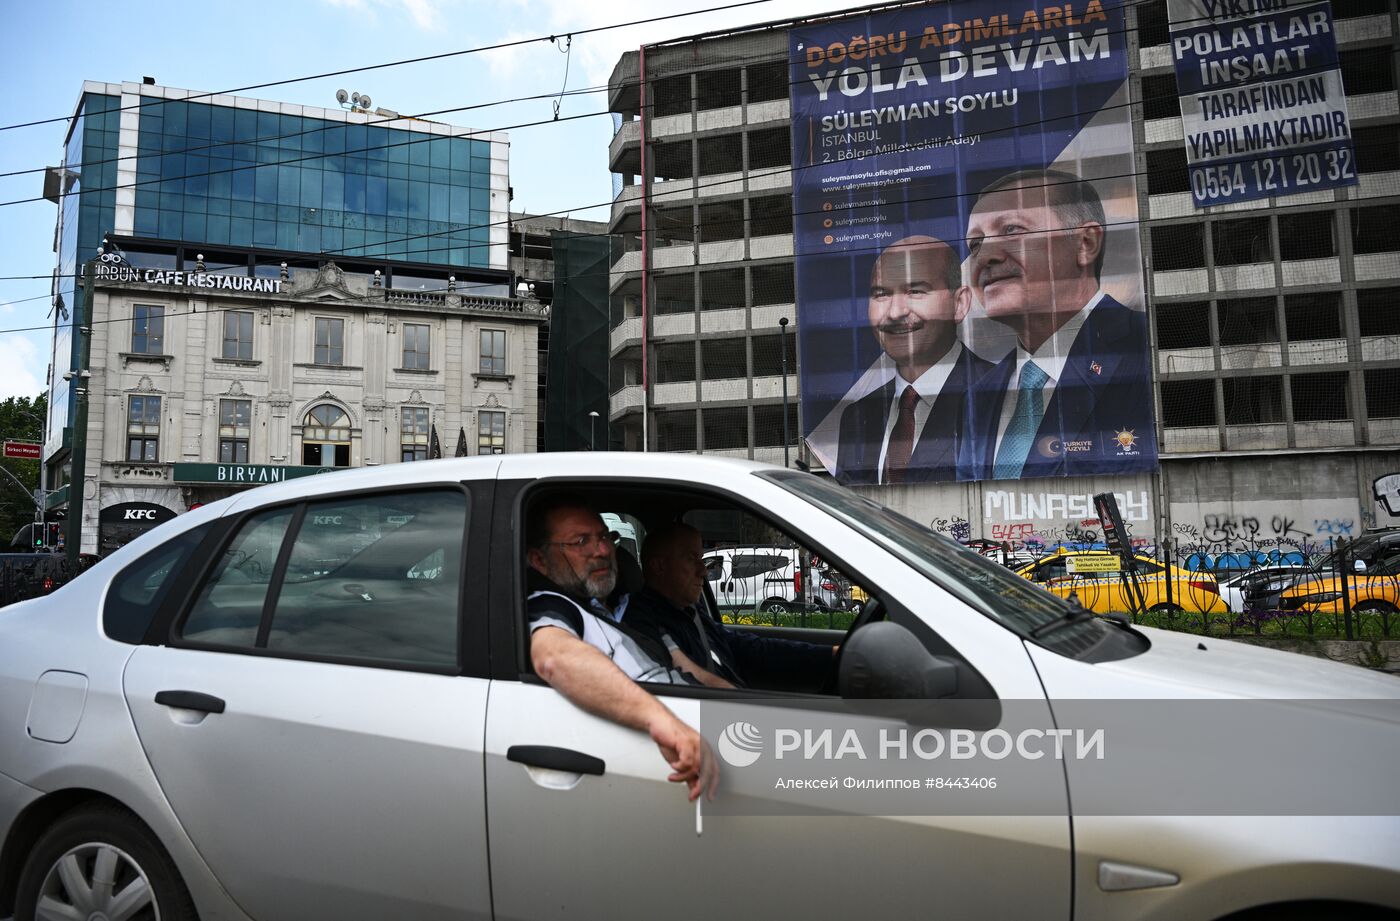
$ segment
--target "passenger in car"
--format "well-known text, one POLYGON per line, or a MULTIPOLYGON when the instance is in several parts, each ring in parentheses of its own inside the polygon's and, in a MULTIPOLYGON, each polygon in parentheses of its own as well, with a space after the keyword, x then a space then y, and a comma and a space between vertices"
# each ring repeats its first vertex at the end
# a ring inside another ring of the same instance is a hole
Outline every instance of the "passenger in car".
POLYGON ((676 717, 663 703, 638 685, 638 681, 690 684, 696 681, 672 665, 666 647, 647 635, 621 625, 630 597, 620 581, 615 535, 607 530, 600 516, 578 498, 567 498, 534 507, 527 525, 527 559, 531 570, 527 610, 530 622, 532 664, 537 674, 574 704, 597 715, 649 734, 672 769, 669 781, 686 783, 690 800, 705 794, 712 798, 718 781, 718 766, 713 752, 699 733, 676 717))
POLYGON ((647 535, 643 548, 644 590, 630 597, 628 622, 633 628, 673 648, 672 653, 703 664, 710 672, 695 675, 708 686, 745 685, 813 688, 819 685, 829 669, 836 647, 731 630, 716 622, 705 610, 703 595, 707 577, 703 559, 702 533, 691 526, 677 522, 658 527, 647 535))

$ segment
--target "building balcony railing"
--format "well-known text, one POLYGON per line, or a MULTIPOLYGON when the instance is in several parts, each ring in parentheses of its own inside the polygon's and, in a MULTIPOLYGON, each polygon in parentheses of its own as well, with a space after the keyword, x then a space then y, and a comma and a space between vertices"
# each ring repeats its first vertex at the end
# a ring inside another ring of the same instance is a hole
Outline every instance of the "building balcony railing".
POLYGON ((634 412, 640 412, 643 404, 643 388, 639 385, 630 385, 624 387, 610 396, 609 405, 609 421, 615 421, 622 416, 634 412))

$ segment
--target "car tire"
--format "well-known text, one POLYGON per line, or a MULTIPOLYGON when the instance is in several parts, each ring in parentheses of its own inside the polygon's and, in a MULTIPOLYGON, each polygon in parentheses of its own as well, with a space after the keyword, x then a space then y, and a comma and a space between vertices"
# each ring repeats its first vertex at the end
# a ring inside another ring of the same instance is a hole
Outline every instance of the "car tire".
POLYGON ((1353 608, 1353 613, 1397 614, 1397 609, 1394 605, 1384 601, 1376 600, 1369 600, 1359 604, 1353 608))
POLYGON ((781 599, 771 598, 764 601, 760 609, 763 613, 778 614, 785 614, 791 610, 789 603, 781 599))
POLYGON ((82 807, 64 815, 41 836, 19 875, 14 921, 36 921, 39 906, 49 900, 59 906, 47 915, 56 916, 71 906, 85 916, 97 913, 107 917, 129 917, 136 921, 158 918, 162 921, 199 921, 195 906, 174 865, 154 834, 126 809, 106 804, 82 807), (109 866, 113 882, 110 893, 92 884, 99 874, 106 876, 109 866), (136 914, 128 914, 124 907, 134 901, 141 905, 136 914))

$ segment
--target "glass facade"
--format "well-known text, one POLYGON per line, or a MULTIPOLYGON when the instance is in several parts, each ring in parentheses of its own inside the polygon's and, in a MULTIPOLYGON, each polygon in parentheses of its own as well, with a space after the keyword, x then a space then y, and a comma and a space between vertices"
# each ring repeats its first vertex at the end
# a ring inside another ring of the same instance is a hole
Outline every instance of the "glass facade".
POLYGON ((134 236, 149 238, 470 267, 487 267, 490 214, 490 142, 190 102, 146 98, 140 108, 134 236))
POLYGON ((88 93, 81 98, 64 153, 65 194, 60 200, 60 226, 54 338, 51 371, 48 430, 45 439, 50 449, 57 446, 72 418, 74 396, 71 385, 62 375, 79 364, 78 341, 72 330, 78 305, 77 278, 85 261, 94 257, 104 233, 112 229, 115 207, 120 97, 88 93))

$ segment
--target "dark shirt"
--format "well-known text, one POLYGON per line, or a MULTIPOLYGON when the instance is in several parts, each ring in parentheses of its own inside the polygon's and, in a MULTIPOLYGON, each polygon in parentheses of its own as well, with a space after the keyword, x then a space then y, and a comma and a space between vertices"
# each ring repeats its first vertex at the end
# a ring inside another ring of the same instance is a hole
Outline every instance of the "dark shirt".
POLYGON ((660 641, 668 634, 681 651, 699 665, 738 686, 814 688, 823 680, 832 662, 832 647, 776 637, 767 637, 725 627, 703 613, 697 616, 696 609, 681 609, 650 587, 631 597, 627 612, 629 626, 660 641))

